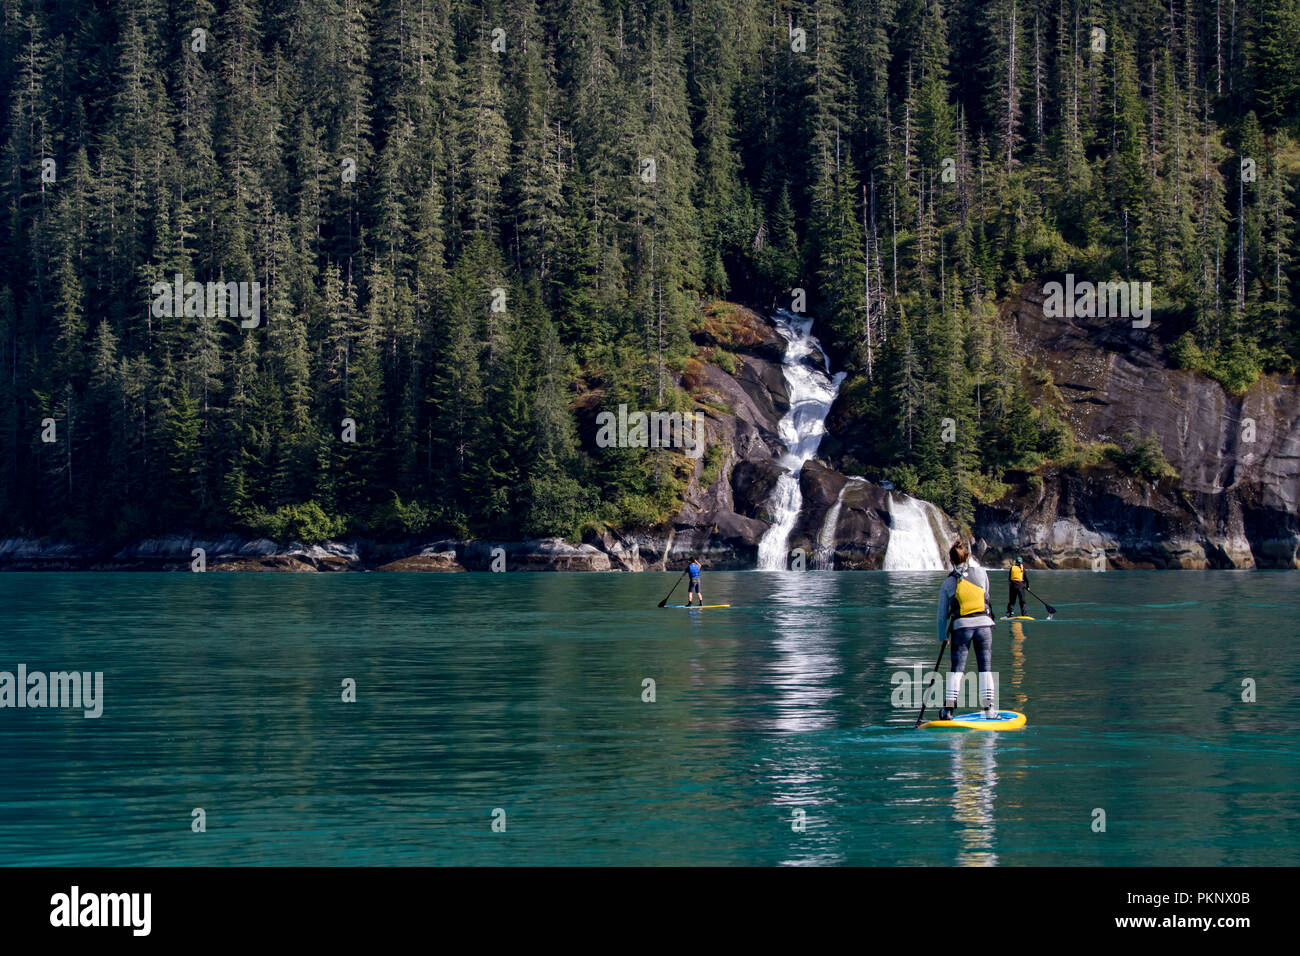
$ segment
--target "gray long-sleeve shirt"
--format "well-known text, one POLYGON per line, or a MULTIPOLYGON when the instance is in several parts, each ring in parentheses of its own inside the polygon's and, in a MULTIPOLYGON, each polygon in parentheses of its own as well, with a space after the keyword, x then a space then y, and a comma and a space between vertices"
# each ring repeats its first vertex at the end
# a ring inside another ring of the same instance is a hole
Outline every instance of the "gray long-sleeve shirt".
POLYGON ((962 628, 992 626, 996 623, 990 613, 989 594, 989 581, 987 573, 981 566, 968 563, 955 568, 956 575, 950 574, 945 580, 939 596, 937 616, 937 626, 938 638, 941 642, 948 637, 948 618, 950 602, 955 594, 959 575, 985 590, 985 613, 956 618, 952 625, 954 629, 962 628))

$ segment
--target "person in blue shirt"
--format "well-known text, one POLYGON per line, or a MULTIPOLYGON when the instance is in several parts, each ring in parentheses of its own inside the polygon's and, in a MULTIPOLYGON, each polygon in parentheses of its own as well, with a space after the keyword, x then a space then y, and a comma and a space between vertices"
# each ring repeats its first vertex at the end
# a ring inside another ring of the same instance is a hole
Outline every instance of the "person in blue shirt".
POLYGON ((687 571, 689 576, 688 595, 687 606, 691 606, 691 600, 692 596, 698 596, 700 606, 703 606, 703 600, 700 585, 700 578, 702 569, 700 564, 695 556, 691 556, 687 571))

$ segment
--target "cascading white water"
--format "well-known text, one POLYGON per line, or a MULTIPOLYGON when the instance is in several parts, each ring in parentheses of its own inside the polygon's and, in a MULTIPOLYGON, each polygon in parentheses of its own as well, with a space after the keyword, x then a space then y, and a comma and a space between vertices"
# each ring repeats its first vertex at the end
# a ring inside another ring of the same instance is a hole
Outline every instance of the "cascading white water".
POLYGON ((778 434, 788 450, 778 461, 785 471, 779 478, 768 504, 768 511, 773 517, 772 525, 759 541, 757 567, 761 570, 783 570, 786 566, 787 542, 802 506, 799 476, 804 464, 815 455, 825 433, 825 420, 836 397, 844 373, 829 375, 829 360, 821 350, 820 343, 810 332, 814 320, 779 309, 773 316, 775 329, 787 342, 782 369, 790 401, 790 409, 779 423, 778 434))
POLYGON ((844 493, 848 486, 847 482, 841 489, 833 505, 828 509, 823 526, 819 534, 813 560, 813 570, 831 570, 835 536, 844 493))
MULTIPOLYGON (((782 368, 791 406, 779 423, 778 432, 788 451, 777 461, 785 470, 776 483, 767 506, 774 521, 758 543, 758 569, 782 570, 786 567, 788 540, 803 505, 799 477, 805 463, 814 457, 825 434, 825 420, 836 398, 844 373, 830 376, 829 361, 811 330, 814 320, 779 309, 773 315, 774 327, 787 342, 782 368)), ((883 570, 945 570, 947 542, 955 533, 942 513, 931 503, 892 491, 888 494, 891 526, 883 570)), ((836 530, 845 490, 850 484, 867 480, 854 475, 848 479, 827 514, 816 543, 812 566, 818 569, 831 569, 836 530)))
POLYGON ((890 532, 882 570, 944 570, 947 566, 945 560, 946 547, 939 540, 941 535, 946 536, 950 527, 942 514, 930 503, 891 491, 889 495, 890 532))
POLYGON ((856 476, 850 476, 840 490, 835 502, 827 512, 822 528, 819 534, 813 564, 814 570, 833 570, 833 555, 838 524, 844 496, 849 487, 856 483, 865 483, 866 479, 856 476))

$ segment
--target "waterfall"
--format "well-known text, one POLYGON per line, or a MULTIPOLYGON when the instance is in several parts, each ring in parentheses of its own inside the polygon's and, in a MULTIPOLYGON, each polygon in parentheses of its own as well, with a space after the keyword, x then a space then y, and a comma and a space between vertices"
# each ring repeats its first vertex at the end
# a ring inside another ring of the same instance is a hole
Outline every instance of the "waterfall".
POLYGON ((833 554, 840 513, 845 493, 852 484, 865 482, 866 479, 856 476, 850 476, 840 490, 835 502, 827 512, 822 528, 819 534, 813 561, 813 570, 833 570, 833 554))
MULTIPOLYGON (((791 407, 778 424, 778 433, 787 450, 777 461, 783 470, 766 505, 773 522, 758 543, 758 568, 762 570, 785 570, 789 538, 803 505, 799 477, 805 463, 814 457, 825 434, 825 422, 845 373, 830 374, 829 361, 812 332, 813 319, 778 309, 772 316, 775 329, 787 342, 782 367, 791 407)), ((897 492, 889 491, 890 534, 883 564, 883 570, 945 570, 947 548, 956 532, 935 505, 897 492)), ((827 515, 817 538, 812 564, 815 569, 832 568, 835 537, 845 491, 853 483, 867 480, 854 475, 845 483, 827 515)))
POLYGON ((947 545, 940 537, 950 539, 955 534, 942 514, 930 503, 891 491, 889 495, 890 532, 882 570, 943 570, 947 567, 946 558, 947 545))
POLYGON ((779 477, 768 504, 768 511, 774 517, 772 525, 759 541, 757 567, 761 570, 785 570, 788 540, 803 504, 799 476, 804 464, 815 455, 825 432, 825 420, 836 397, 844 373, 829 375, 829 360, 821 350, 819 341, 811 335, 812 319, 778 309, 773 318, 775 329, 787 342, 782 367, 791 407, 778 424, 778 434, 788 451, 777 461, 785 472, 779 477), (821 355, 818 363, 813 355, 821 355))

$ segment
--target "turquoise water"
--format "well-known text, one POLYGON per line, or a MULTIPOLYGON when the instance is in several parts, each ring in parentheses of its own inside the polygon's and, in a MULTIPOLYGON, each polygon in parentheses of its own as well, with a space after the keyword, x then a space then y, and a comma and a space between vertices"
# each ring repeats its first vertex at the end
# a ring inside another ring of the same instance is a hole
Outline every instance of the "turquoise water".
MULTIPOLYGON (((1022 732, 913 731, 915 709, 891 707, 892 675, 935 663, 934 604, 941 573, 706 573, 704 598, 735 607, 706 612, 657 609, 676 574, 0 574, 4 613, 0 669, 104 671, 104 716, 86 720, 79 710, 0 709, 0 863, 60 865, 231 864, 888 864, 974 865, 1295 864, 1300 823, 1300 758, 1293 731, 1300 667, 1294 656, 1300 575, 1283 572, 1033 572, 1033 589, 1058 607, 1057 621, 997 627, 994 655, 1002 707, 1029 715, 1022 732), (191 832, 192 809, 205 809, 207 832, 191 832), (341 702, 343 679, 356 680, 357 702, 341 702), (1255 681, 1257 702, 1241 701, 1245 678, 1255 681), (643 702, 643 679, 654 679, 655 702, 643 702), (504 811, 505 833, 491 829, 496 809, 504 811), (1105 832, 1094 832, 1095 809, 1105 811, 1105 832)), ((993 604, 1006 594, 999 574, 993 604)))

